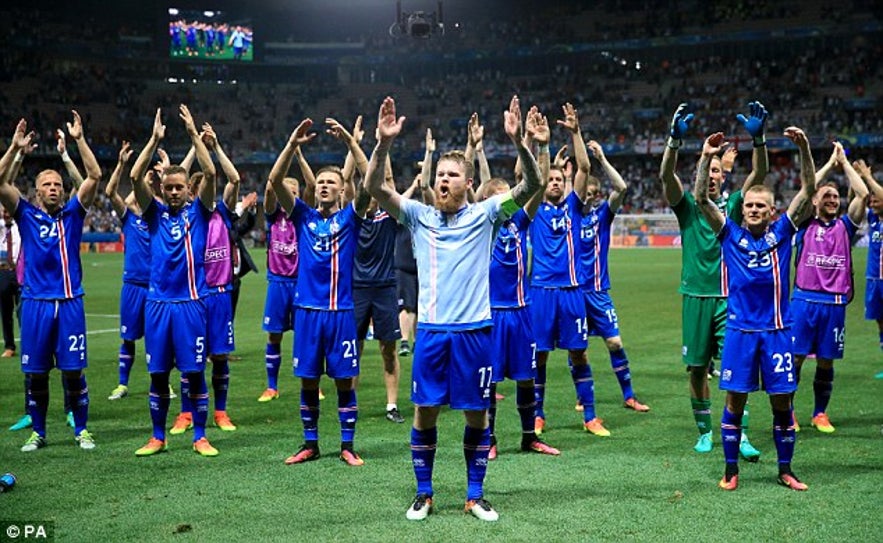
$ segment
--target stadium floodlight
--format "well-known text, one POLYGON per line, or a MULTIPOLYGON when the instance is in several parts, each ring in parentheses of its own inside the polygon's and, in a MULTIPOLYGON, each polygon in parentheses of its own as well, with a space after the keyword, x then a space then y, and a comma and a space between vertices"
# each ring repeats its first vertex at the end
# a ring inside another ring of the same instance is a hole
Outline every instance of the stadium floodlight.
POLYGON ((403 12, 402 9, 401 0, 397 0, 396 5, 396 20, 390 27, 389 32, 392 37, 398 37, 406 35, 416 38, 427 39, 434 35, 444 35, 443 10, 442 0, 438 0, 437 11, 433 13, 429 13, 422 11, 416 11, 411 13, 403 12))
POLYGON ((210 18, 214 17, 216 13, 213 11, 204 11, 203 14, 205 17, 210 18))
POLYGON ((169 8, 168 11, 169 15, 173 16, 177 16, 179 14, 179 10, 176 8, 169 8))

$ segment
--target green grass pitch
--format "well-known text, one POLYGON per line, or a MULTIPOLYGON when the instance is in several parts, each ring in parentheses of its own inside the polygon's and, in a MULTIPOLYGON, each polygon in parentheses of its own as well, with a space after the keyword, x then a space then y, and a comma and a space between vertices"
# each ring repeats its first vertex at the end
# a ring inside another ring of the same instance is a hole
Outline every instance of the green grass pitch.
MULTIPOLYGON (((169 453, 138 459, 133 454, 150 436, 143 344, 139 342, 129 398, 113 403, 106 399, 117 380, 117 311, 122 255, 90 254, 83 255, 88 323, 90 425, 99 447, 92 451, 78 450, 64 421, 59 373, 53 371, 47 448, 28 454, 18 451, 28 433, 5 430, 23 413, 22 378, 17 360, 0 359, 0 472, 11 471, 19 477, 15 490, 0 495, 0 520, 54 522, 56 541, 490 541, 826 541, 866 541, 879 538, 881 470, 883 463, 883 381, 873 378, 883 367, 875 323, 863 320, 864 279, 857 280, 856 301, 849 307, 846 358, 837 363, 834 393, 829 412, 837 433, 824 436, 810 427, 814 363, 808 362, 796 404, 803 430, 799 435, 793 469, 811 488, 800 494, 775 485, 776 466, 769 405, 763 394, 751 395, 751 437, 763 454, 759 464, 741 463, 740 489, 729 494, 716 488, 724 467, 717 429, 714 452, 702 456, 691 451, 697 435, 691 416, 686 374, 680 358, 679 250, 632 250, 612 251, 613 291, 636 392, 653 410, 645 414, 625 410, 601 340, 592 340, 589 353, 596 380, 597 411, 613 434, 607 440, 583 433, 564 356, 559 352, 551 356, 547 390, 547 441, 563 451, 557 458, 521 453, 513 383, 503 383, 498 420, 499 458, 489 465, 485 495, 501 514, 499 523, 484 523, 464 514, 465 472, 462 449, 463 418, 459 413, 443 412, 435 474, 436 510, 424 523, 407 522, 404 513, 415 491, 409 451, 409 424, 395 425, 385 420, 382 369, 376 344, 368 343, 362 365, 356 447, 367 463, 362 468, 347 467, 336 458, 339 434, 333 385, 325 380, 320 425, 322 459, 304 465, 285 466, 282 461, 302 443, 298 388, 287 361, 283 366, 279 400, 264 405, 255 401, 265 385, 264 356, 265 335, 260 331, 265 279, 251 274, 245 282, 237 318, 237 353, 243 359, 232 363, 229 411, 239 430, 228 434, 210 426, 208 436, 222 454, 214 459, 200 457, 190 450, 191 433, 169 437, 169 453)), ((411 357, 403 358, 399 406, 407 414, 411 357)), ((713 420, 719 420, 723 398, 714 381, 713 420)), ((863 277, 866 249, 856 249, 856 276, 863 277)), ((283 342, 284 359, 290 360, 291 334, 283 342)))

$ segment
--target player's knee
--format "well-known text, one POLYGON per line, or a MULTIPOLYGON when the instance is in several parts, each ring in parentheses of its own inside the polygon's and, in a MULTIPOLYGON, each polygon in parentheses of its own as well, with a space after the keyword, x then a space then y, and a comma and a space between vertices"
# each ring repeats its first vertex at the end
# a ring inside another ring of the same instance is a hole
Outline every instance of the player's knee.
POLYGON ((570 360, 573 365, 587 365, 587 358, 585 350, 569 350, 569 356, 570 360))
POLYGON ((607 349, 612 352, 617 351, 623 349, 622 341, 620 336, 615 336, 610 338, 606 338, 605 341, 607 349))

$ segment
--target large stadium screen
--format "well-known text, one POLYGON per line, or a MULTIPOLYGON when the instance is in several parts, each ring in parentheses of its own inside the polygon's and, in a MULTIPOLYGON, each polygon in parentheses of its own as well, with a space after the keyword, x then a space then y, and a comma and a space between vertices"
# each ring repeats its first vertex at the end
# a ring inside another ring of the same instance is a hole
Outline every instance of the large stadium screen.
POLYGON ((183 60, 247 62, 253 61, 254 55, 253 29, 251 19, 233 18, 227 12, 215 10, 198 10, 180 9, 172 7, 168 9, 169 19, 168 23, 169 53, 171 58, 183 60))

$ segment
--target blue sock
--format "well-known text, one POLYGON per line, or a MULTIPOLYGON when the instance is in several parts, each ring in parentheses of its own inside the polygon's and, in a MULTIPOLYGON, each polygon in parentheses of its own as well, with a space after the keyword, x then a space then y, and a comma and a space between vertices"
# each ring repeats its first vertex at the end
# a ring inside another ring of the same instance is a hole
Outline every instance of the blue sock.
POLYGON ((66 379, 65 380, 62 373, 61 381, 63 392, 63 397, 64 413, 71 413, 73 410, 73 406, 70 400, 70 396, 68 394, 68 383, 66 379))
POLYGON ((89 398, 85 375, 81 372, 79 375, 71 378, 63 378, 66 382, 65 393, 74 416, 74 434, 77 435, 85 429, 87 424, 89 398))
POLYGON ((32 420, 32 430, 42 437, 46 437, 46 419, 49 402, 49 381, 48 374, 27 374, 28 384, 28 395, 29 399, 28 410, 32 420))
POLYGON ((741 429, 742 415, 730 412, 728 408, 724 406, 721 422, 721 436, 725 461, 728 464, 737 464, 738 460, 741 437, 741 429))
POLYGON ((24 413, 27 414, 29 413, 30 397, 30 393, 29 378, 28 374, 25 374, 24 379, 24 413))
POLYGON ((169 388, 169 373, 152 373, 149 392, 149 406, 153 429, 153 437, 158 440, 165 441, 165 426, 170 405, 169 388))
POLYGON ((632 388, 629 364, 624 348, 614 351, 610 351, 610 358, 612 368, 621 388, 623 398, 626 400, 635 396, 632 388))
POLYGON ((477 500, 483 498, 483 484, 487 469, 487 462, 490 445, 490 433, 489 428, 479 429, 466 426, 464 432, 463 444, 467 470, 467 500, 477 500))
POLYGON ((212 388, 214 395, 214 407, 215 411, 226 411, 229 383, 229 361, 227 355, 218 355, 212 358, 212 388))
POLYGON ((306 442, 318 442, 319 400, 318 389, 309 390, 301 388, 301 394, 300 415, 302 420, 304 437, 306 442))
POLYGON ((437 426, 429 429, 421 430, 414 428, 411 429, 411 452, 413 469, 417 483, 417 494, 433 495, 432 479, 434 462, 437 445, 437 426))
POLYGON ((522 435, 535 436, 534 419, 535 408, 536 404, 534 396, 534 392, 531 387, 526 387, 516 386, 516 403, 521 425, 522 435))
POLYGON ((135 354, 135 346, 134 342, 127 341, 123 341, 120 346, 119 351, 119 384, 122 385, 128 386, 131 369, 132 368, 135 354))
POLYGON ((341 430, 341 442, 351 447, 354 440, 354 436, 358 417, 358 410, 356 394, 355 390, 338 390, 338 413, 341 430))
POLYGON ((491 383, 490 390, 490 407, 488 411, 488 417, 490 433, 492 436, 494 435, 496 412, 497 414, 497 401, 496 397, 497 385, 496 383, 491 383))
POLYGON ((571 365, 571 371, 572 379, 575 387, 577 396, 584 408, 583 414, 585 422, 589 422, 596 417, 594 403, 594 382, 590 365, 587 363, 584 365, 571 365))
POLYGON ((541 365, 537 365, 536 372, 536 376, 534 386, 535 408, 535 417, 545 418, 544 409, 544 401, 547 370, 546 364, 541 365))
POLYGON ((181 409, 181 413, 192 413, 193 410, 190 395, 191 386, 185 374, 182 374, 180 380, 180 387, 181 409))
POLYGON ((278 390, 278 379, 281 362, 281 344, 267 343, 265 353, 265 363, 267 375, 268 388, 275 390, 278 390))
POLYGON ((815 402, 813 416, 826 412, 832 392, 834 375, 834 368, 822 368, 817 366, 813 385, 815 402))
POLYGON ((796 434, 792 425, 792 412, 790 409, 781 411, 777 410, 773 410, 773 436, 777 451, 778 461, 779 464, 790 464, 793 456, 796 438, 796 434))
POLYGON ((204 372, 195 372, 186 374, 186 379, 188 380, 190 393, 189 395, 192 408, 192 414, 194 430, 194 442, 206 436, 205 432, 208 414, 208 410, 209 396, 206 382, 204 372))

